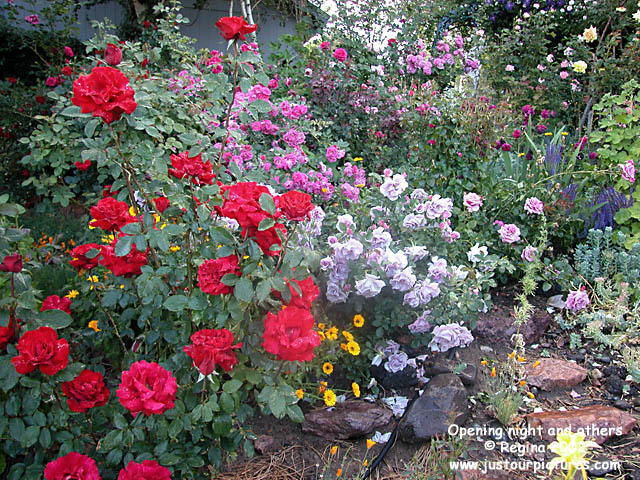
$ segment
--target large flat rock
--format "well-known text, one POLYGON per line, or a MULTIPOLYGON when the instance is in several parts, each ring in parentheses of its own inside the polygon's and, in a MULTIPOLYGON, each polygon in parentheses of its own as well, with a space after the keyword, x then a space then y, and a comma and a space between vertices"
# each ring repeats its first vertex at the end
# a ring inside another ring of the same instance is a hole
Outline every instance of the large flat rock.
POLYGON ((528 364, 525 369, 526 380, 529 384, 548 391, 556 389, 572 387, 579 384, 586 379, 588 372, 585 368, 573 362, 561 359, 545 358, 541 358, 536 366, 536 362, 528 364))
POLYGON ((339 439, 343 440, 367 435, 387 425, 392 417, 392 412, 388 409, 379 405, 362 401, 346 401, 331 409, 324 408, 316 409, 305 415, 305 420, 302 426, 303 432, 310 433, 329 439, 339 439))

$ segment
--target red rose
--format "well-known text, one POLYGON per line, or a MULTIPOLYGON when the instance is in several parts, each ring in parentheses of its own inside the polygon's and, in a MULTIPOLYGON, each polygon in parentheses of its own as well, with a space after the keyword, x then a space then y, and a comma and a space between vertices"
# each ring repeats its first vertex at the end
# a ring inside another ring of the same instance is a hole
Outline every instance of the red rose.
POLYGON ((170 206, 170 202, 167 197, 161 196, 159 197, 158 197, 153 200, 157 211, 160 213, 162 213, 170 206))
POLYGON ((68 263, 77 270, 90 270, 97 266, 99 261, 101 251, 103 247, 100 245, 93 243, 80 245, 71 250, 70 254, 73 259, 68 263), (87 255, 90 252, 95 253, 90 259, 87 255))
POLYGON ((110 395, 110 390, 105 386, 103 375, 97 372, 84 369, 74 380, 62 383, 61 387, 63 394, 67 397, 67 403, 71 411, 76 412, 85 412, 91 408, 105 405, 110 395))
POLYGON ((124 469, 120 470, 117 480, 171 480, 171 471, 165 467, 159 465, 156 461, 150 460, 146 460, 141 463, 130 461, 124 469))
POLYGON ((223 17, 218 20, 215 25, 220 31, 220 33, 225 40, 236 40, 234 39, 246 40, 245 35, 256 31, 257 25, 248 24, 243 17, 237 17, 223 17))
POLYGON ((197 185, 203 185, 201 184, 211 185, 215 176, 212 171, 213 167, 210 161, 203 162, 201 154, 198 154, 193 157, 189 157, 187 152, 183 152, 179 154, 170 156, 172 167, 167 171, 173 176, 180 179, 187 177, 191 177, 191 182, 197 185))
POLYGON ((46 480, 102 480, 95 461, 91 458, 85 455, 75 452, 74 451, 47 464, 44 471, 44 476, 46 480))
POLYGON ((202 291, 211 295, 219 295, 233 292, 233 286, 228 286, 221 282, 222 277, 227 274, 233 274, 239 276, 241 273, 238 264, 238 258, 235 254, 229 256, 216 259, 205 260, 198 269, 198 285, 202 291))
POLYGON ((321 342, 319 335, 313 330, 314 318, 308 310, 292 307, 287 307, 279 311, 276 315, 268 313, 264 320, 263 347, 266 351, 275 355, 279 360, 298 361, 311 361, 314 357, 314 350, 321 342))
POLYGON ((108 43, 104 53, 104 58, 107 64, 112 66, 116 66, 120 64, 122 60, 122 51, 119 47, 112 43, 108 43))
POLYGON ((61 74, 65 76, 69 76, 73 74, 73 71, 71 67, 70 66, 66 66, 61 69, 61 74))
POLYGON ((130 252, 124 256, 116 256, 115 251, 115 246, 119 238, 115 238, 111 245, 102 247, 102 257, 99 263, 107 268, 114 275, 128 277, 141 274, 141 267, 148 263, 147 252, 140 252, 134 243, 131 248, 130 252))
POLYGON ((116 190, 112 190, 112 185, 105 185, 103 188, 102 193, 102 197, 115 196, 120 192, 116 190))
POLYGON ((190 338, 193 345, 184 346, 183 350, 188 356, 192 358, 194 364, 203 375, 208 375, 212 373, 218 364, 225 371, 230 371, 238 362, 236 355, 232 350, 241 348, 242 343, 233 344, 234 338, 233 333, 226 329, 204 329, 193 333, 190 338))
POLYGON ((263 253, 268 256, 279 256, 282 249, 274 250, 270 248, 274 245, 282 246, 282 238, 286 237, 287 231, 284 225, 277 223, 272 227, 264 231, 260 231, 256 228, 243 229, 242 232, 243 236, 248 237, 253 237, 255 241, 260 247, 263 253))
POLYGON ((287 219, 297 221, 303 220, 308 218, 309 214, 315 207, 312 202, 309 194, 293 190, 275 198, 276 206, 281 209, 287 219))
POLYGON ((64 297, 62 298, 56 295, 51 295, 46 298, 43 302, 40 311, 43 311, 55 309, 61 310, 71 315, 71 311, 70 307, 73 301, 69 298, 64 297))
POLYGON ((115 231, 119 230, 125 225, 137 221, 136 217, 133 217, 129 212, 129 207, 127 203, 119 201, 112 197, 108 196, 103 198, 94 206, 90 208, 90 212, 93 219, 90 223, 91 227, 96 227, 108 231, 115 231))
MULTIPOLYGON (((288 304, 288 306, 310 310, 313 302, 319 295, 319 289, 314 282, 312 277, 310 276, 301 281, 293 279, 289 280, 285 280, 288 286, 291 294, 291 298, 288 304), (292 284, 296 283, 302 294, 298 294, 298 293, 292 284)), ((278 297, 280 297, 280 292, 278 292, 278 297)))
POLYGON ((8 323, 6 327, 4 326, 0 327, 0 351, 4 351, 6 347, 15 337, 20 324, 20 319, 14 320, 11 316, 8 323))
POLYGON ((223 216, 237 220, 242 228, 257 228, 261 221, 268 217, 274 217, 261 207, 259 202, 261 194, 266 194, 271 195, 267 187, 261 186, 254 182, 242 182, 232 185, 222 185, 221 190, 224 199, 222 207, 216 207, 219 213, 223 216))
POLYGON ((6 272, 17 273, 21 273, 23 266, 22 256, 19 254, 14 254, 5 256, 3 261, 0 265, 0 271, 6 272))
POLYGON ((111 67, 95 67, 89 75, 80 76, 73 84, 73 91, 72 104, 80 106, 83 113, 91 113, 96 117, 101 117, 108 124, 121 118, 123 113, 131 114, 138 106, 134 99, 134 90, 130 87, 128 78, 120 71, 111 67))
POLYGON ((46 98, 43 96, 39 95, 35 97, 36 102, 40 104, 45 104, 46 102, 46 98))
POLYGON ((122 381, 116 392, 121 404, 134 416, 141 412, 145 415, 160 414, 173 408, 177 390, 177 382, 172 373, 154 362, 139 361, 132 364, 129 370, 122 372, 122 381))
POLYGON ((85 160, 87 161, 83 162, 78 161, 74 162, 75 167, 80 171, 85 171, 90 168, 91 164, 92 166, 92 161, 90 160, 85 160))
POLYGON ((17 343, 17 349, 19 354, 11 359, 18 374, 26 374, 38 369, 43 373, 47 375, 53 375, 67 367, 69 354, 69 346, 67 340, 63 338, 59 339, 56 331, 49 327, 40 327, 37 329, 24 333, 17 343))

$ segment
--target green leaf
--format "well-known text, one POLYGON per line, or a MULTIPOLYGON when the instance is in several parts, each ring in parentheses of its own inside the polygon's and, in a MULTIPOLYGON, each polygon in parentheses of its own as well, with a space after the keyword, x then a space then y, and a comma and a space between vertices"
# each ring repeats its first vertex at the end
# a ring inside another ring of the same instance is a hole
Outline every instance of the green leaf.
POLYGON ((119 449, 114 449, 109 452, 106 458, 106 462, 111 465, 117 465, 121 462, 123 455, 123 451, 119 449))
POLYGON ((258 231, 263 231, 267 230, 275 225, 275 221, 273 218, 267 217, 260 221, 260 222, 258 226, 258 231))
POLYGON ((254 296, 254 291, 252 282, 246 277, 241 277, 235 285, 234 288, 234 296, 240 301, 248 303, 252 301, 254 296))
POLYGON ((229 393, 225 392, 223 392, 220 396, 220 404, 222 408, 223 412, 230 413, 234 412, 235 408, 235 403, 233 398, 229 393))
POLYGON ((21 442, 26 430, 25 425, 22 419, 18 417, 14 417, 9 420, 9 431, 12 438, 17 441, 21 442))
POLYGON ((266 113, 270 112, 273 108, 271 104, 263 100, 258 99, 251 103, 249 106, 250 109, 260 113, 266 113))
POLYGON ((268 193, 262 193, 259 199, 259 203, 262 209, 266 211, 271 215, 275 215, 276 209, 275 203, 273 197, 268 193))
POLYGON ((272 291, 272 287, 271 283, 269 279, 266 279, 259 282, 256 288, 256 295, 258 302, 262 302, 266 300, 272 291))
POLYGON ((170 438, 176 438, 183 429, 183 423, 181 418, 177 418, 172 421, 169 426, 168 430, 168 434, 170 438))
POLYGON ((174 295, 167 298, 164 303, 164 308, 170 311, 174 312, 178 312, 187 309, 189 304, 189 298, 183 295, 174 295))
POLYGON ((41 326, 47 326, 56 329, 61 329, 66 327, 70 325, 73 321, 72 317, 65 312, 61 310, 55 309, 47 310, 38 313, 38 321, 41 326))
POLYGON ((242 386, 243 382, 240 382, 242 381, 235 379, 233 379, 228 381, 223 384, 223 390, 228 393, 233 393, 239 390, 242 386))
POLYGON ((87 137, 93 137, 93 136, 98 125, 101 119, 95 118, 90 119, 85 126, 84 131, 84 135, 87 137))
POLYGON ((299 405, 295 404, 296 405, 289 405, 287 408, 287 416, 294 422, 298 423, 302 423, 304 420, 304 415, 299 405))
POLYGON ((39 443, 43 448, 48 449, 52 442, 51 434, 48 428, 43 428, 40 430, 39 439, 39 443))
POLYGON ((34 445, 38 440, 40 432, 40 427, 36 426, 30 426, 25 429, 24 435, 21 442, 24 447, 28 448, 34 445))
POLYGON ((12 363, 9 356, 0 357, 0 386, 4 392, 7 392, 13 388, 20 379, 20 375, 16 372, 15 368, 12 363))
POLYGON ((135 237, 131 236, 125 236, 120 238, 119 238, 115 248, 115 255, 119 257, 125 256, 130 253, 135 237))

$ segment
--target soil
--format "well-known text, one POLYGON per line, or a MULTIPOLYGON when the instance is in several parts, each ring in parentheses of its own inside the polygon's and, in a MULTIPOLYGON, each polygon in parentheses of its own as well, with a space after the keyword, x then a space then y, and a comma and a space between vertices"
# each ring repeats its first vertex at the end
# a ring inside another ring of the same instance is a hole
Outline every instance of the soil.
MULTIPOLYGON (((548 356, 575 361, 589 371, 589 376, 584 382, 572 388, 547 392, 530 387, 535 399, 527 401, 520 410, 520 415, 511 426, 525 426, 524 414, 539 410, 555 410, 599 404, 612 406, 626 411, 640 420, 640 393, 637 386, 625 380, 627 376, 621 357, 617 352, 606 351, 596 344, 584 344, 581 349, 570 350, 568 343, 569 335, 552 321, 546 331, 536 342, 526 347, 527 357, 536 358, 548 356)), ((277 480, 281 478, 305 480, 334 479, 338 468, 343 468, 342 478, 354 480, 365 455, 370 463, 384 446, 376 445, 367 453, 365 439, 330 442, 319 437, 302 433, 301 425, 264 416, 255 416, 247 427, 258 436, 268 435, 273 441, 268 451, 253 459, 240 458, 228 465, 221 479, 228 479, 259 478, 239 475, 241 471, 256 462, 259 457, 272 458, 275 452, 285 452, 290 456, 284 462, 295 468, 296 475, 263 477, 277 480), (329 450, 332 445, 339 445, 338 453, 331 455, 329 450)), ((464 426, 501 427, 486 405, 480 401, 478 393, 490 389, 490 369, 480 364, 480 360, 504 361, 511 348, 511 343, 502 338, 485 338, 476 339, 472 347, 460 351, 465 363, 475 362, 478 372, 475 384, 469 388, 471 409, 471 414, 464 426)), ((466 460, 523 461, 548 460, 555 455, 548 452, 544 455, 545 443, 538 438, 528 438, 523 441, 484 436, 465 440, 464 453, 458 457, 466 460), (499 443, 505 440, 511 445, 518 443, 526 445, 527 452, 523 455, 500 451, 499 443), (489 451, 485 446, 488 441, 494 442, 495 448, 489 451)), ((430 445, 412 445, 397 441, 389 451, 379 469, 372 475, 371 479, 441 480, 449 478, 474 478, 499 479, 501 475, 455 477, 433 470, 426 471, 425 462, 408 470, 412 458, 417 455, 424 460, 430 445)), ((589 473, 591 478, 640 480, 640 438, 637 427, 630 435, 611 439, 594 452, 596 459, 621 462, 622 470, 589 473)), ((497 322, 507 324, 512 320, 513 294, 494 295, 496 306, 487 315, 492 315, 497 322)), ((535 305, 534 319, 547 322, 550 316, 546 309, 546 297, 537 297, 531 302, 535 305)), ((510 472, 505 478, 516 479, 533 479, 550 478, 546 472, 518 472, 510 472)), ((446 444, 441 442, 431 450, 438 456, 446 458, 446 444)), ((411 398, 415 389, 407 389, 397 393, 411 398)), ((392 431, 397 420, 392 420, 383 432, 392 431)))

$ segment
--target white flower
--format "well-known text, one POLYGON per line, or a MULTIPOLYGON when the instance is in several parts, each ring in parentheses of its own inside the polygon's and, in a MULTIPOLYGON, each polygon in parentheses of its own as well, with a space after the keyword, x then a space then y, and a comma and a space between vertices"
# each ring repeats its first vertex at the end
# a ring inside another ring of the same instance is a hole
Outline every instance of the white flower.
POLYGON ((468 260, 471 262, 476 263, 480 261, 485 257, 488 256, 488 248, 485 246, 480 246, 477 242, 467 253, 468 260))

